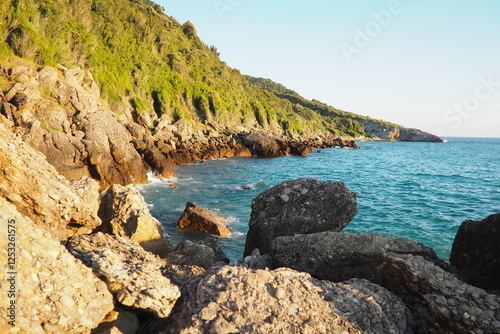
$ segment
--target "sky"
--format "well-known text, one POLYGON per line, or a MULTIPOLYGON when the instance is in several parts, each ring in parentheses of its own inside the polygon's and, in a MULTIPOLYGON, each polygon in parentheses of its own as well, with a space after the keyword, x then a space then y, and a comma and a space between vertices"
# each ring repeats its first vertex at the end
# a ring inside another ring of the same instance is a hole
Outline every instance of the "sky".
POLYGON ((166 13, 182 23, 189 20, 194 24, 204 44, 216 46, 224 61, 244 74, 271 79, 282 84, 309 99, 316 99, 343 110, 444 136, 475 137, 500 137, 500 0, 355 0, 347 1, 329 0, 289 1, 279 0, 155 0, 164 7, 166 13))

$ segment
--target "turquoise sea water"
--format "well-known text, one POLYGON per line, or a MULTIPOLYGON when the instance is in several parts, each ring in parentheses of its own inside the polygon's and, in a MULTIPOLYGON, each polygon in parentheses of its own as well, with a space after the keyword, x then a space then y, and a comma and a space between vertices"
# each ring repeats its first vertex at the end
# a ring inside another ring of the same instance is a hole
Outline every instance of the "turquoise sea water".
POLYGON ((325 181, 344 181, 350 190, 357 193, 358 211, 356 216, 346 229, 350 231, 375 233, 408 238, 430 246, 445 260, 449 257, 453 240, 460 224, 467 219, 481 220, 494 213, 500 213, 500 138, 448 138, 448 143, 359 142, 360 150, 342 149, 329 149, 311 153, 308 157, 258 158, 235 158, 210 161, 205 164, 180 166, 176 171, 178 188, 171 188, 168 183, 155 179, 148 184, 138 186, 154 216, 158 218, 176 243, 186 239, 195 240, 203 239, 206 235, 176 230, 175 226, 187 202, 191 201, 215 212, 228 219, 228 227, 233 233, 231 237, 220 238, 219 243, 230 259, 235 260, 241 258, 251 210, 251 201, 261 192, 283 181, 303 177, 312 177, 325 181), (250 186, 250 190, 243 189, 242 185, 250 186))

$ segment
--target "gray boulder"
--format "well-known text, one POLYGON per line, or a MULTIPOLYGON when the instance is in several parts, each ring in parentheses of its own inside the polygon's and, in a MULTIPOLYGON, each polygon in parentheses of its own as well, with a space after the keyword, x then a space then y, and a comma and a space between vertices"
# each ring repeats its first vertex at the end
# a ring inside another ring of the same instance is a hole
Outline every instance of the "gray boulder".
POLYGON ((494 214, 481 221, 468 220, 462 223, 454 240, 450 260, 452 265, 456 266, 460 271, 463 277, 468 283, 484 289, 500 290, 500 214, 494 214))
POLYGON ((387 290, 365 280, 355 280, 339 284, 313 279, 308 273, 299 273, 286 268, 273 271, 261 270, 251 270, 244 268, 226 266, 204 277, 193 281, 190 286, 190 292, 178 307, 168 323, 157 324, 154 332, 161 333, 320 333, 412 333, 412 322, 410 312, 399 299, 387 290))
POLYGON ((335 282, 339 282, 354 278, 362 278, 376 282, 377 267, 383 263, 383 255, 389 252, 404 254, 420 255, 429 260, 438 260, 436 253, 429 247, 404 238, 395 238, 376 234, 341 232, 323 232, 313 234, 278 237, 272 243, 271 255, 275 267, 288 267, 298 271, 308 272, 314 277, 335 282))
POLYGON ((70 252, 93 270, 95 274, 107 284, 108 288, 116 297, 119 303, 125 306, 132 306, 150 313, 163 319, 168 316, 177 300, 181 295, 179 287, 173 284, 169 279, 162 275, 161 269, 166 262, 153 254, 146 251, 138 244, 127 239, 101 233, 71 238, 67 245, 70 252))
POLYGON ((418 333, 500 333, 500 296, 489 294, 483 290, 467 284, 461 281, 451 274, 445 271, 419 256, 390 253, 384 256, 385 263, 379 268, 379 278, 383 285, 400 297, 411 310, 415 319, 418 333))
POLYGON ((343 182, 323 182, 310 178, 304 178, 285 182, 265 191, 252 201, 252 212, 244 252, 244 256, 250 255, 254 249, 258 248, 261 254, 269 253, 271 249, 271 242, 278 236, 290 236, 296 234, 307 234, 328 231, 340 231, 347 226, 356 214, 356 194, 350 191, 343 182))
POLYGON ((229 263, 229 259, 225 255, 218 245, 215 239, 211 238, 199 243, 194 243, 187 240, 181 243, 171 252, 170 252, 166 258, 170 264, 183 265, 198 266, 205 269, 209 269, 214 266, 223 266, 229 263))

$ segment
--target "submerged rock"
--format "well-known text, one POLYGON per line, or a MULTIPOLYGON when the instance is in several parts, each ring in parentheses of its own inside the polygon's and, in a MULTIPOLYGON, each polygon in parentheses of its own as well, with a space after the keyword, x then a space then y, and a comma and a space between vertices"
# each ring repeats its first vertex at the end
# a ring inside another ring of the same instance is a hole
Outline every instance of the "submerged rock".
POLYGON ((128 238, 133 241, 138 242, 144 249, 152 252, 164 258, 174 247, 167 234, 163 229, 161 223, 155 218, 151 214, 145 202, 143 197, 133 185, 123 186, 117 185, 113 185, 102 194, 99 214, 104 224, 99 228, 102 232, 128 238))
POLYGON ((417 327, 416 333, 500 333, 500 296, 489 294, 483 290, 464 283, 451 274, 445 271, 419 256, 390 253, 384 256, 385 263, 379 268, 379 276, 383 286, 392 291, 401 298, 412 311, 417 327))
POLYGON ((232 233, 225 227, 225 219, 212 212, 197 205, 191 202, 188 202, 182 215, 177 224, 177 228, 194 230, 220 236, 228 236, 232 233))
POLYGON ((204 278, 195 280, 190 285, 189 293, 173 314, 169 322, 155 327, 156 332, 163 333, 307 333, 412 333, 412 320, 407 308, 398 298, 383 288, 364 280, 355 280, 338 284, 314 279, 306 273, 300 273, 287 269, 280 269, 275 271, 251 270, 244 268, 226 266, 204 278))
POLYGON ((404 238, 394 238, 387 236, 366 233, 334 232, 322 232, 313 234, 278 237, 272 243, 271 255, 275 267, 287 267, 296 270, 310 273, 314 277, 335 282, 339 282, 354 278, 363 278, 376 282, 377 267, 383 263, 383 255, 389 252, 404 254, 420 255, 429 260, 438 260, 436 253, 429 247, 404 238))
POLYGON ((323 182, 310 178, 304 178, 285 182, 265 191, 252 201, 252 212, 244 252, 244 256, 250 255, 254 249, 258 248, 261 254, 269 253, 271 249, 271 241, 280 236, 290 236, 296 234, 306 234, 327 231, 340 231, 348 225, 356 213, 356 194, 350 191, 343 182, 323 182))
POLYGON ((167 317, 181 294, 180 289, 167 278, 162 275, 161 268, 166 263, 153 254, 146 251, 138 244, 127 239, 100 233, 91 235, 74 237, 70 239, 67 246, 71 253, 92 269, 96 275, 106 282, 108 288, 116 297, 119 303, 126 306, 131 306, 148 312, 158 317, 163 318, 167 317))
POLYGON ((50 232, 45 226, 20 213, 13 205, 0 196, 0 225, 3 229, 0 240, 0 262, 5 275, 0 282, 0 290, 2 294, 0 306, 0 330, 5 330, 2 325, 13 319, 18 333, 87 333, 99 324, 102 320, 114 307, 113 299, 104 282, 97 278, 92 271, 71 255, 50 232), (14 319, 7 317, 10 313, 7 309, 11 301, 15 301, 16 315, 14 319), (9 243, 5 233, 11 229, 15 245, 9 243), (16 255, 11 254, 10 248, 16 248, 16 255), (9 290, 13 298, 7 299, 9 290), (7 272, 17 272, 11 275, 7 272))
POLYGON ((464 279, 470 284, 485 289, 500 290, 500 214, 494 214, 481 221, 468 220, 463 222, 459 230, 453 243, 450 260, 452 265, 456 266, 460 271, 464 279))

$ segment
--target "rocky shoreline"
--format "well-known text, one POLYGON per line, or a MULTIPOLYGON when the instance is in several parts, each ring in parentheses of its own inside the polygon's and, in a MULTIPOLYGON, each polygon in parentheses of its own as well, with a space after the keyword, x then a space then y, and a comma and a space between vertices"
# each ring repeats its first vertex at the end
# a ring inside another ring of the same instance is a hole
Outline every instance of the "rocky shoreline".
POLYGON ((7 237, 0 241, 0 262, 12 264, 15 275, 0 282, 2 291, 13 290, 9 300, 4 293, 0 307, 1 330, 12 333, 333 333, 496 333, 500 331, 499 258, 500 251, 498 245, 500 214, 492 216, 481 222, 465 221, 455 241, 451 263, 438 259, 433 250, 410 240, 371 234, 341 232, 356 214, 356 196, 341 182, 322 182, 312 179, 287 181, 264 192, 254 200, 244 258, 231 266, 213 238, 200 243, 185 242, 173 246, 159 223, 149 212, 141 196, 133 186, 115 185, 100 193, 98 181, 88 178, 68 182, 43 156, 0 123, 0 219, 3 227, 15 223, 14 253, 8 254, 7 237), (14 305, 14 311, 8 309, 7 305, 14 305), (479 264, 481 271, 474 269, 479 264))
MULTIPOLYGON (((212 123, 198 129, 184 120, 175 121, 125 110, 122 115, 114 115, 99 99, 99 90, 89 71, 47 67, 40 69, 19 65, 1 71, 15 82, 5 94, 1 89, 0 130, 0 263, 7 265, 0 282, 0 309, 0 333, 7 333, 299 333, 500 333, 500 213, 481 222, 467 221, 462 224, 454 244, 450 261, 443 261, 428 247, 407 239, 371 234, 342 232, 356 214, 356 195, 341 182, 322 182, 312 179, 290 180, 267 190, 254 199, 243 258, 232 266, 213 237, 196 244, 186 241, 174 246, 158 220, 151 215, 142 197, 132 184, 147 182, 146 172, 151 171, 165 177, 173 177, 175 166, 214 158, 238 156, 277 157, 289 154, 304 155, 317 148, 338 147, 358 148, 353 141, 339 138, 292 138, 258 129, 231 132, 212 123)), ((223 221, 189 202, 179 227, 199 228, 210 219, 218 228, 204 228, 211 233, 224 233, 223 221)))

